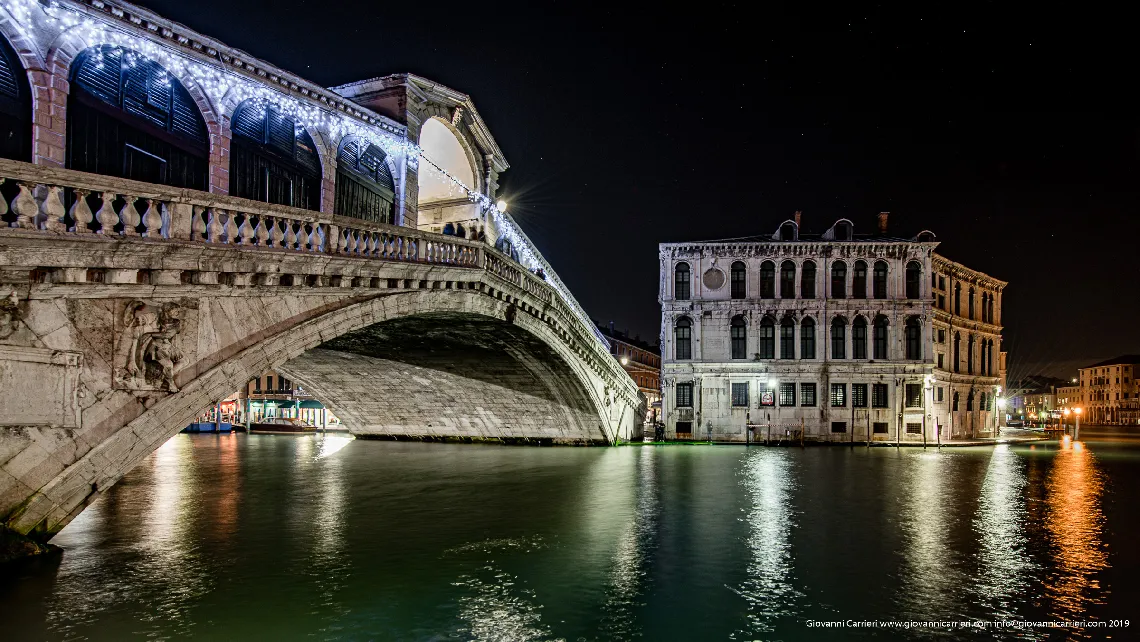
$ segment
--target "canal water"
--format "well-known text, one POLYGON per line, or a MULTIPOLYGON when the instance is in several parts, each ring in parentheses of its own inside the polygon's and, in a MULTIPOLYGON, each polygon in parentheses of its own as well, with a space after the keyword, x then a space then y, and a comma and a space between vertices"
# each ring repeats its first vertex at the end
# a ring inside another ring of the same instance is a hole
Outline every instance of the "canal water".
POLYGON ((1140 448, 1097 443, 954 449, 778 448, 719 446, 633 446, 614 448, 540 448, 354 441, 338 436, 177 435, 86 510, 53 541, 66 550, 60 559, 4 569, 0 595, 4 640, 604 640, 1025 639, 1136 639, 1140 613, 1140 448), (1107 622, 1130 619, 1131 628, 999 630, 814 628, 813 621, 1025 621, 1107 622))

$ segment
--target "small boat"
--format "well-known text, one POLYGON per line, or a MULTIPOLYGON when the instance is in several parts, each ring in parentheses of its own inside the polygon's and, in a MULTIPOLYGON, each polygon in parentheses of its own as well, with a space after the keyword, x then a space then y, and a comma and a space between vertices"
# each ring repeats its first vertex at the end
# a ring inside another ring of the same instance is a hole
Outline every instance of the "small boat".
POLYGON ((234 429, 231 422, 222 422, 218 423, 211 421, 209 422, 193 422, 183 429, 182 433, 203 433, 230 432, 234 429))
POLYGON ((259 422, 249 424, 249 433, 254 434, 258 433, 265 434, 284 434, 313 433, 317 431, 316 427, 294 418, 266 418, 259 422))

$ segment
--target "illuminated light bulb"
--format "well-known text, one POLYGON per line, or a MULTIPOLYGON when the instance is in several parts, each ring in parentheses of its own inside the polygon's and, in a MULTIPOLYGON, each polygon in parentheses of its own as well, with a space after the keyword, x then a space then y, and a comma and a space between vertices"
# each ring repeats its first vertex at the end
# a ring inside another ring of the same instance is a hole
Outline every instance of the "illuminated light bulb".
POLYGON ((496 205, 497 209, 502 212, 506 212, 508 204, 505 200, 499 200, 496 205))

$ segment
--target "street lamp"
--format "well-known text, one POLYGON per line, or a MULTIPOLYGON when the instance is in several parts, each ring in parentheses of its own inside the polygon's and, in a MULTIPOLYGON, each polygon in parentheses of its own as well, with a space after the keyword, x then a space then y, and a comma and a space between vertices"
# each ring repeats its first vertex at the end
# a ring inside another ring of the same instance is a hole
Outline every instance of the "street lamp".
POLYGON ((505 200, 499 200, 496 205, 497 209, 501 212, 506 212, 508 204, 505 200))
MULTIPOLYGON (((928 400, 932 398, 932 391, 935 378, 932 374, 926 374, 923 379, 924 383, 924 392, 923 403, 927 410, 923 415, 923 434, 924 446, 926 439, 926 422, 930 407, 928 400)), ((936 431, 936 443, 940 449, 940 427, 935 421, 936 431)), ((852 428, 852 435, 854 432, 854 428, 852 428)))
POLYGON ((628 364, 629 360, 627 356, 622 356, 620 359, 620 363, 624 366, 628 364))
POLYGON ((1065 423, 1069 416, 1071 411, 1067 406, 1062 412, 1063 416, 1061 430, 1063 433, 1065 430, 1065 423))

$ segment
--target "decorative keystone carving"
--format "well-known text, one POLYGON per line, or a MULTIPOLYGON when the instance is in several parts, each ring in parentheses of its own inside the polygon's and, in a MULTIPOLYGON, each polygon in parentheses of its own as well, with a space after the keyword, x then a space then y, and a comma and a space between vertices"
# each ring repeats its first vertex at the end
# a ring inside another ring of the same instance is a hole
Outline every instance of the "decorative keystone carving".
POLYGON ((180 345, 180 335, 186 328, 189 308, 176 303, 148 303, 137 299, 127 302, 117 320, 116 336, 115 387, 121 389, 178 392, 174 375, 185 358, 180 345))

